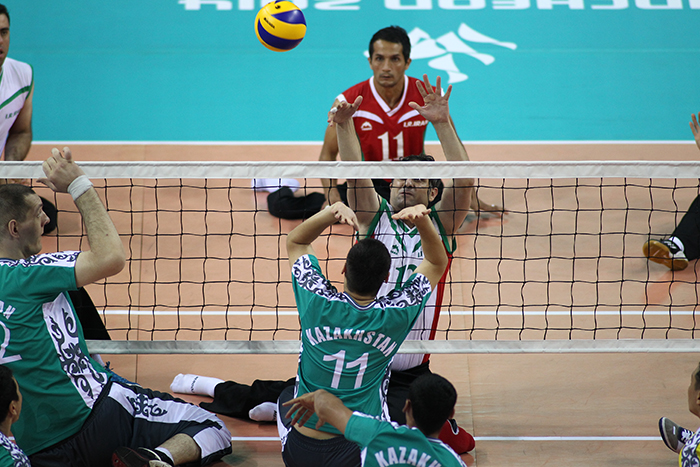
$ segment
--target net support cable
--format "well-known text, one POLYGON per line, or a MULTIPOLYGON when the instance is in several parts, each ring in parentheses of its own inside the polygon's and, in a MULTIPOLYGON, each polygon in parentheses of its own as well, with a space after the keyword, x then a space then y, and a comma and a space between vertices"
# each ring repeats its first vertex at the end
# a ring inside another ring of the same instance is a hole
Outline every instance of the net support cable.
MULTIPOLYGON (((667 340, 663 339, 605 339, 603 340, 563 340, 541 341, 530 340, 516 341, 471 341, 461 340, 439 341, 404 341, 397 353, 464 354, 509 354, 532 353, 668 353, 697 353, 700 349, 700 342, 688 339, 667 340)), ((275 341, 94 341, 88 341, 88 346, 91 353, 111 354, 298 354, 300 349, 300 341, 283 340, 275 341)))

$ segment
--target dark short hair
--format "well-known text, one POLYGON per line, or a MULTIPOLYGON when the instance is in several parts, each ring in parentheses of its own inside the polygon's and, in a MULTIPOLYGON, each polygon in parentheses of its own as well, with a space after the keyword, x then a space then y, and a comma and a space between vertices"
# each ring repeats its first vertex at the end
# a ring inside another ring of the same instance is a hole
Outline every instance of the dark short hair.
POLYGON ((4 365, 0 365, 0 421, 4 421, 9 412, 9 408, 12 401, 17 401, 19 398, 17 385, 13 377, 13 373, 11 369, 4 365))
POLYGON ((405 61, 410 60, 411 43, 408 35, 404 29, 398 26, 391 26, 378 30, 372 37, 369 44, 369 51, 370 59, 372 58, 374 47, 374 43, 378 40, 382 40, 388 42, 402 44, 402 51, 405 61))
MULTIPOLYGON (((415 155, 404 156, 398 160, 403 161, 420 161, 433 162, 436 160, 432 156, 425 154, 417 154, 415 155)), ((440 188, 442 183, 441 179, 429 179, 429 186, 432 188, 440 188)))
POLYGON ((694 375, 695 379, 695 384, 694 388, 697 390, 700 390, 700 363, 694 375))
POLYGON ((5 15, 7 16, 8 20, 8 25, 10 22, 10 16, 6 6, 2 4, 0 4, 0 15, 4 14, 5 15))
POLYGON ((391 257, 385 245, 380 241, 373 238, 367 238, 359 241, 352 247, 348 253, 346 261, 346 270, 345 274, 347 287, 351 292, 365 296, 372 295, 376 295, 388 275, 391 263, 391 257))
POLYGON ((408 397, 411 402, 413 413, 413 417, 417 426, 426 436, 439 431, 450 416, 455 406, 457 395, 455 388, 448 380, 438 374, 428 373, 420 376, 411 383, 408 397))
POLYGON ((10 221, 14 219, 20 222, 26 220, 30 207, 27 201, 28 196, 35 193, 32 189, 24 185, 16 184, 8 184, 4 185, 0 185, 0 227, 2 231, 0 235, 4 235, 5 229, 10 221))

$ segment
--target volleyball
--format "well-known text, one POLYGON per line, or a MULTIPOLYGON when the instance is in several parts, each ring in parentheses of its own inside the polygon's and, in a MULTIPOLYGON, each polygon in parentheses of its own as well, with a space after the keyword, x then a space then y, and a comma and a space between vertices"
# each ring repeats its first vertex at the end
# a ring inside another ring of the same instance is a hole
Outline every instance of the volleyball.
POLYGON ((296 5, 289 1, 283 0, 278 0, 269 3, 262 7, 256 16, 255 25, 256 34, 259 40, 264 46, 273 51, 282 52, 290 50, 294 48, 301 42, 305 35, 306 29, 306 24, 304 16, 302 12, 296 5))

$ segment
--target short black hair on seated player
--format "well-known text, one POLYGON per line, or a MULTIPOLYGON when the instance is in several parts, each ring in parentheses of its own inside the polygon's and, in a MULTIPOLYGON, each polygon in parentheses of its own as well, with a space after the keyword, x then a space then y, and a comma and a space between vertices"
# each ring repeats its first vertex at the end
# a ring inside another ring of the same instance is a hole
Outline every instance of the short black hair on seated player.
MULTIPOLYGON (((415 155, 404 156, 398 160, 400 161, 420 161, 433 162, 435 161, 434 157, 426 154, 419 154, 415 155)), ((440 189, 442 185, 442 181, 439 179, 429 179, 429 184, 430 188, 436 188, 440 189)))
POLYGON ((457 394, 453 385, 445 378, 437 374, 428 373, 420 376, 413 381, 409 387, 408 399, 410 400, 414 419, 417 427, 427 436, 439 431, 450 416, 456 404, 457 394))
POLYGON ((409 61, 410 57, 411 45, 409 37, 405 30, 399 26, 391 26, 378 30, 372 37, 369 44, 369 57, 372 58, 374 47, 374 43, 378 40, 382 40, 388 42, 402 44, 402 51, 405 61, 409 61))
POLYGON ((695 384, 694 386, 695 390, 700 390, 700 364, 699 364, 694 375, 695 380, 695 384))
POLYGON ((17 384, 13 378, 13 373, 11 369, 4 365, 0 365, 0 421, 4 421, 8 414, 11 402, 19 400, 17 384))
POLYGON ((0 238, 5 236, 6 227, 10 221, 14 219, 19 222, 25 221, 29 213, 30 204, 27 201, 28 196, 35 193, 32 189, 24 185, 16 184, 8 184, 4 185, 0 185, 0 229, 2 229, 0 233, 0 238))
POLYGON ((348 253, 346 260, 346 269, 345 274, 347 287, 349 291, 363 296, 375 296, 388 276, 391 263, 391 257, 385 245, 381 242, 372 238, 367 238, 359 241, 352 247, 348 253))
POLYGON ((8 25, 10 22, 10 16, 6 6, 4 4, 0 4, 0 15, 2 15, 3 14, 7 16, 8 20, 8 25))

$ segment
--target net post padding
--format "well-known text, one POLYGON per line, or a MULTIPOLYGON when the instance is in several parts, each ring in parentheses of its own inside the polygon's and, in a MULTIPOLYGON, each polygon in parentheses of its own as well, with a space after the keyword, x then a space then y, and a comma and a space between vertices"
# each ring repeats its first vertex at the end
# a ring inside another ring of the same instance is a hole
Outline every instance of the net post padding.
MULTIPOLYGON (((397 353, 464 354, 511 354, 534 353, 615 353, 619 352, 632 353, 695 353, 700 351, 700 341, 688 339, 624 339, 618 340, 604 339, 602 340, 563 340, 541 341, 532 340, 512 341, 405 341, 397 353)), ((272 341, 94 341, 87 341, 91 353, 110 354, 299 354, 300 342, 288 340, 272 341)))

